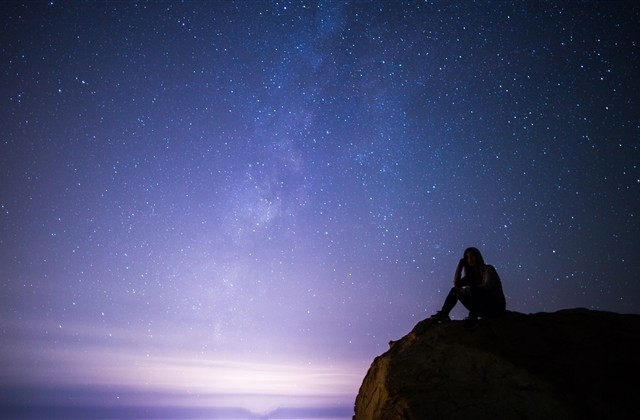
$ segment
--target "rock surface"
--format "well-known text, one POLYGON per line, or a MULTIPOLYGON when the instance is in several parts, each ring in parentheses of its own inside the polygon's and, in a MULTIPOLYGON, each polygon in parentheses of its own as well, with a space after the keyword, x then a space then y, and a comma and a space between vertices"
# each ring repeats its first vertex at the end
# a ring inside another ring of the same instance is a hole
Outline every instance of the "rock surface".
POLYGON ((482 320, 478 327, 470 331, 463 329, 461 320, 438 324, 429 319, 420 322, 402 339, 391 343, 388 351, 375 359, 365 377, 356 400, 354 419, 413 419, 417 420, 452 419, 640 419, 640 315, 626 315, 582 309, 572 309, 549 313, 525 314, 510 312, 499 318, 482 320))

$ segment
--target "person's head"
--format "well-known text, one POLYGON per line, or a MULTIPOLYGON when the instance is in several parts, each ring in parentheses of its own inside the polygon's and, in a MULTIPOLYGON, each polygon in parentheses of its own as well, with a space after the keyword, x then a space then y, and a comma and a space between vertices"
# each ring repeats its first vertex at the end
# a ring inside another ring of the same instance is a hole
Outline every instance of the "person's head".
POLYGON ((485 265, 484 260, 480 252, 476 247, 470 247, 465 250, 464 255, 465 262, 467 266, 474 267, 481 267, 485 265))

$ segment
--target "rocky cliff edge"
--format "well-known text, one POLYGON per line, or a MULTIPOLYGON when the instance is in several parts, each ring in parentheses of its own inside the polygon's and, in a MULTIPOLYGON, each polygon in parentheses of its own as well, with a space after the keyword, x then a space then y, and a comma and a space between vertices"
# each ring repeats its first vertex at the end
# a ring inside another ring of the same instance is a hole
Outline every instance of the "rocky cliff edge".
POLYGON ((524 314, 512 312, 498 318, 481 320, 481 324, 471 331, 463 329, 461 320, 439 324, 430 319, 423 320, 406 336, 390 344, 390 349, 373 361, 356 398, 354 420, 418 419, 477 419, 640 419, 640 315, 627 315, 583 309, 571 309, 550 313, 524 314))

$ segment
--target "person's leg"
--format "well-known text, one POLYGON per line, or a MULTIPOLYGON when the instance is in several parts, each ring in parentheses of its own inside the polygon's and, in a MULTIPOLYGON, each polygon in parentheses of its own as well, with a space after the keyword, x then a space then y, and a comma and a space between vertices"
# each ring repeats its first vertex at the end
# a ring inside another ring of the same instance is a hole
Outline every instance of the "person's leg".
POLYGON ((449 294, 445 300, 445 302, 441 311, 448 315, 455 305, 459 301, 469 310, 470 298, 469 294, 461 293, 463 288, 466 286, 471 286, 471 279, 465 276, 461 278, 458 287, 452 288, 449 294))
POLYGON ((450 291, 445 300, 441 310, 432 315, 431 318, 439 322, 450 321, 449 313, 458 302, 458 295, 459 289, 455 287, 450 290, 450 291))
POLYGON ((458 299, 467 310, 472 311, 473 309, 473 298, 472 291, 470 290, 465 293, 461 293, 459 294, 458 299))
POLYGON ((467 293, 461 294, 459 297, 460 302, 470 311, 464 323, 464 327, 468 329, 472 329, 477 325, 478 321, 478 296, 474 288, 470 288, 472 289, 467 293))
POLYGON ((458 301, 461 301, 465 307, 470 308, 468 307, 469 301, 468 296, 461 296, 460 292, 462 287, 471 285, 471 279, 465 276, 460 279, 459 286, 461 287, 453 287, 450 291, 446 298, 444 303, 442 309, 431 317, 441 321, 446 320, 450 320, 449 315, 450 311, 454 308, 458 301))
POLYGON ((459 289, 454 287, 450 291, 445 300, 441 310, 439 312, 447 316, 449 316, 450 311, 454 308, 457 303, 459 299, 458 295, 459 289))

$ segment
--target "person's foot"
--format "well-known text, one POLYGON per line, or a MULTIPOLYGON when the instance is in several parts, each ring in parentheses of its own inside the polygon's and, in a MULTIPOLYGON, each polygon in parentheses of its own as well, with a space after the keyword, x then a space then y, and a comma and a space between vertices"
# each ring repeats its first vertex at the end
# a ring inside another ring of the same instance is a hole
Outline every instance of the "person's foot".
POLYGON ((448 322, 451 321, 450 317, 442 312, 443 311, 439 311, 430 317, 435 321, 440 323, 444 322, 448 322))
POLYGON ((478 317, 468 317, 464 319, 463 327, 467 330, 471 330, 475 328, 479 325, 479 321, 478 317))

